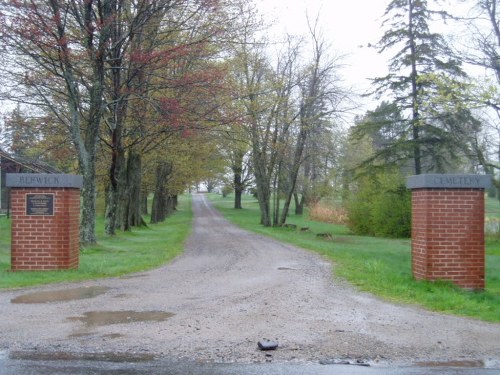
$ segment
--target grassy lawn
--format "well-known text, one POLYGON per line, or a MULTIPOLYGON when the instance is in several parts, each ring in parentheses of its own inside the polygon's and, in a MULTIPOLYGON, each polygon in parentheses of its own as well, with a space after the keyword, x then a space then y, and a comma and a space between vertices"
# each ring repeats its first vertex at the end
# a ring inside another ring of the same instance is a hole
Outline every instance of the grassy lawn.
POLYGON ((192 215, 190 197, 185 196, 180 197, 178 211, 161 224, 150 225, 146 228, 135 229, 131 232, 120 232, 114 237, 105 236, 103 232, 104 225, 102 217, 96 224, 98 240, 96 245, 82 249, 80 256, 80 266, 78 270, 58 271, 48 271, 10 272, 10 220, 0 216, 0 288, 10 288, 69 281, 78 281, 106 277, 117 276, 133 272, 138 272, 157 267, 172 259, 183 251, 184 242, 191 230, 192 215))
MULTIPOLYGON (((430 310, 471 317, 494 322, 500 322, 500 239, 492 237, 487 239, 487 289, 483 292, 468 292, 455 287, 451 283, 415 281, 411 273, 411 244, 409 239, 385 239, 350 235, 345 226, 320 223, 308 220, 306 215, 302 217, 291 215, 287 223, 297 224, 297 230, 286 228, 266 228, 258 224, 260 219, 258 204, 253 198, 246 196, 243 204, 244 210, 232 210, 233 197, 224 198, 210 194, 210 198, 218 209, 230 220, 241 227, 317 252, 332 260, 335 265, 335 277, 343 277, 363 291, 367 291, 391 301, 421 305, 430 310), (316 237, 318 233, 332 233, 333 241, 316 237), (300 228, 308 227, 310 231, 300 231, 300 228)), ((498 209, 498 203, 488 202, 488 207, 498 209)))

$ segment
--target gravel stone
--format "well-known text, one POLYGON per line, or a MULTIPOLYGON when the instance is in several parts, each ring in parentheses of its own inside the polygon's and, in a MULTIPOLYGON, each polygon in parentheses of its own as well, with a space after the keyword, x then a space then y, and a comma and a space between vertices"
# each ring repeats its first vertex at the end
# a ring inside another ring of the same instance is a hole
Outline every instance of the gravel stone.
POLYGON ((265 339, 258 341, 258 348, 263 351, 275 350, 277 349, 279 344, 275 341, 265 339))

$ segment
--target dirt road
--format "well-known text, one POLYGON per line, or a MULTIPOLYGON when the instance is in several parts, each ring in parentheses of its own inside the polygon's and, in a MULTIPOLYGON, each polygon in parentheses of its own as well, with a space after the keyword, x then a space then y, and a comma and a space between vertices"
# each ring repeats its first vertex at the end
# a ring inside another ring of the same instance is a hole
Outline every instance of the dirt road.
POLYGON ((4 291, 0 293, 0 351, 14 353, 30 353, 89 356, 111 354, 141 357, 170 357, 221 362, 318 361, 346 358, 393 363, 410 363, 454 360, 466 363, 484 363, 490 367, 500 367, 500 325, 431 313, 416 307, 394 305, 357 291, 345 283, 332 278, 330 264, 317 255, 242 230, 228 223, 212 208, 203 195, 194 195, 193 202, 195 217, 193 232, 186 245, 185 253, 170 264, 159 269, 130 276, 75 284, 57 285, 26 290, 4 291), (279 349, 270 353, 257 351, 257 342, 264 338, 279 341, 279 349))

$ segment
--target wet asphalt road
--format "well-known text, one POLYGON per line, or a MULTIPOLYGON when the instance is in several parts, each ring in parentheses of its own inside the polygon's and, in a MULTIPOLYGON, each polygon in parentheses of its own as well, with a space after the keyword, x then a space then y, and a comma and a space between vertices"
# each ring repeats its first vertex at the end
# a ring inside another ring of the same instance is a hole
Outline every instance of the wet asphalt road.
POLYGON ((414 375, 475 375, 495 375, 500 374, 500 370, 496 369, 473 368, 429 367, 389 367, 379 366, 365 367, 350 365, 293 364, 287 363, 252 364, 227 364, 199 363, 191 361, 171 361, 166 359, 133 363, 125 361, 119 362, 68 360, 44 360, 40 361, 11 359, 4 355, 0 360, 0 375, 93 375, 131 375, 135 374, 162 375, 262 375, 330 375, 334 374, 357 375, 380 375, 384 374, 391 375, 401 374, 414 375))

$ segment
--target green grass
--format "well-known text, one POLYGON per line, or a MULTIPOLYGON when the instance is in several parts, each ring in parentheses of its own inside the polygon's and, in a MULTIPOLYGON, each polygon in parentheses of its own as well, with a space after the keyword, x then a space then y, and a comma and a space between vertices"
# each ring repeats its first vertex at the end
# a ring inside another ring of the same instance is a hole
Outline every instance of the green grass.
POLYGON ((265 228, 259 224, 260 215, 257 202, 247 195, 243 203, 244 210, 232 210, 232 197, 224 198, 211 194, 210 198, 218 209, 231 221, 240 226, 255 232, 314 251, 332 260, 334 264, 334 275, 345 279, 362 290, 367 291, 391 301, 401 303, 418 304, 430 310, 495 322, 500 322, 500 241, 493 237, 487 239, 487 269, 486 290, 482 292, 465 291, 449 283, 417 281, 413 279, 411 272, 411 242, 407 239, 385 239, 351 235, 345 226, 320 223, 308 220, 306 215, 302 217, 291 215, 287 222, 298 226, 297 230, 286 228, 265 228), (333 240, 319 239, 316 234, 325 232, 333 234, 333 240), (310 228, 308 232, 299 231, 304 227, 310 228))
POLYGON ((0 288, 12 288, 60 282, 76 281, 124 275, 128 273, 139 272, 157 267, 164 264, 178 255, 183 251, 185 241, 191 230, 192 215, 190 197, 180 197, 178 211, 163 223, 153 225, 149 224, 147 228, 137 228, 130 232, 120 232, 114 237, 105 236, 103 232, 104 223, 102 218, 98 220, 96 227, 97 229, 98 243, 93 246, 85 247, 80 254, 80 266, 78 270, 51 271, 10 271, 10 220, 0 216, 0 288))

